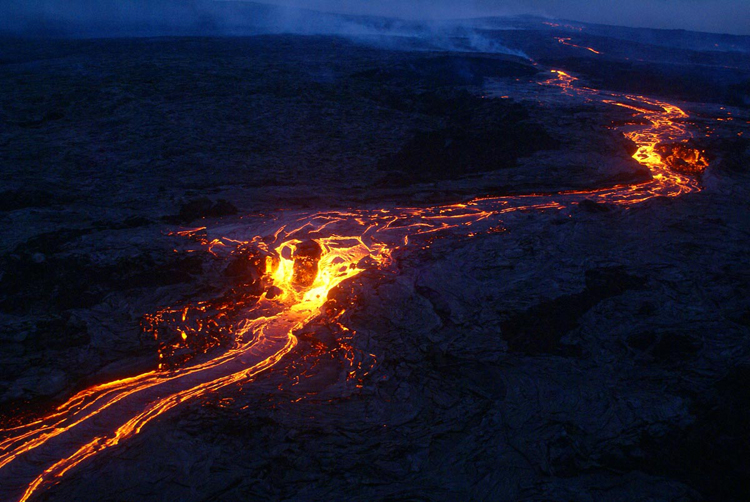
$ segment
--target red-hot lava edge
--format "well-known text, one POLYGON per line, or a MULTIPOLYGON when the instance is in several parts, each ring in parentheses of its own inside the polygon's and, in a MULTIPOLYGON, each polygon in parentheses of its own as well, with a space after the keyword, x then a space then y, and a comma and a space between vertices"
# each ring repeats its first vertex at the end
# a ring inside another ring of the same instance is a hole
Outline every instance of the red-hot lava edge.
MULTIPOLYGON (((702 154, 686 145, 690 135, 685 124, 686 113, 675 105, 642 96, 608 93, 574 85, 575 78, 562 71, 555 71, 546 84, 558 86, 565 93, 628 108, 643 124, 623 131, 639 147, 633 158, 651 170, 654 180, 634 186, 620 186, 598 190, 475 199, 471 202, 426 208, 400 208, 287 214, 251 229, 257 236, 247 240, 247 228, 227 228, 223 238, 202 241, 212 253, 231 259, 244 258, 236 272, 248 275, 248 287, 256 292, 161 311, 146 318, 144 327, 159 341, 161 363, 158 370, 92 387, 79 392, 48 415, 4 431, 0 446, 0 499, 27 501, 38 491, 59 482, 66 473, 93 456, 138 434, 149 422, 181 404, 248 380, 275 364, 295 347, 297 330, 317 319, 336 325, 343 311, 326 299, 335 286, 369 268, 388 268, 395 250, 408 247, 428 247, 434 238, 450 235, 466 238, 502 229, 500 219, 520 210, 559 211, 585 198, 600 202, 629 206, 657 196, 676 196, 700 189, 693 175, 708 166, 702 154), (219 345, 227 347, 212 358, 214 352, 193 356, 219 345), (674 145, 665 153, 659 145, 674 145)), ((350 363, 350 378, 357 379, 357 372, 372 370, 373 356, 358 354, 348 345, 344 358, 350 363)), ((193 230, 181 233, 196 238, 193 230)))

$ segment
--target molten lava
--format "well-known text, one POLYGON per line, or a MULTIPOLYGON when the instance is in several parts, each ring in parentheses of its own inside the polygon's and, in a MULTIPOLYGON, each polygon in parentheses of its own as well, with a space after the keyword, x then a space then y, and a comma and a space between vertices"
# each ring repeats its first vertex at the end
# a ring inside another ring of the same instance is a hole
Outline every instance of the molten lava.
MULTIPOLYGON (((246 382, 274 365, 295 348, 300 328, 322 319, 337 322, 343 312, 328 295, 335 287, 369 269, 388 269, 396 249, 429 247, 435 239, 456 236, 467 238, 503 231, 500 218, 515 211, 560 211, 585 199, 627 206, 658 196, 674 196, 700 189, 693 175, 708 165, 703 155, 686 142, 690 136, 683 121, 687 114, 675 105, 642 96, 609 93, 574 86, 576 78, 558 69, 547 83, 561 88, 566 93, 626 108, 646 124, 622 131, 639 146, 633 158, 651 170, 653 181, 637 186, 618 186, 599 190, 476 199, 468 203, 422 208, 391 208, 287 214, 253 229, 254 236, 240 235, 247 230, 239 227, 229 236, 210 238, 206 228, 182 231, 182 235, 228 263, 225 273, 236 282, 234 290, 215 300, 169 308, 145 317, 142 327, 159 342, 159 368, 136 376, 93 386, 76 394, 45 417, 2 431, 4 438, 0 442, 0 499, 27 501, 40 490, 55 483, 81 463, 141 432, 151 421, 186 402, 214 394, 231 385, 246 382)), ((374 355, 356 355, 352 345, 345 346, 349 378, 365 370, 361 361, 374 361, 374 355)))
POLYGON ((558 42, 564 45, 576 48, 583 49, 587 50, 598 55, 602 53, 590 47, 582 46, 574 44, 570 42, 571 38, 567 37, 554 37, 558 42))
POLYGON ((665 164, 673 170, 693 175, 702 173, 708 166, 708 162, 705 156, 705 151, 700 150, 685 143, 667 144, 662 143, 654 149, 662 158, 665 164))
POLYGON ((543 22, 542 24, 555 28, 564 28, 569 30, 582 31, 584 27, 578 27, 568 24, 563 24, 548 22, 543 22))

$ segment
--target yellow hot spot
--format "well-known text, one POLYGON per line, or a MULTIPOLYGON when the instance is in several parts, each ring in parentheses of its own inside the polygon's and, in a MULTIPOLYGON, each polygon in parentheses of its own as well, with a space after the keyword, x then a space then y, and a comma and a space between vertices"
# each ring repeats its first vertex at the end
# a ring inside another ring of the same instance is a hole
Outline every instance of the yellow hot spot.
POLYGON ((275 249, 279 257, 279 262, 277 267, 273 273, 273 281, 275 285, 286 292, 292 288, 294 265, 293 256, 297 245, 300 241, 296 240, 292 240, 283 243, 275 249))

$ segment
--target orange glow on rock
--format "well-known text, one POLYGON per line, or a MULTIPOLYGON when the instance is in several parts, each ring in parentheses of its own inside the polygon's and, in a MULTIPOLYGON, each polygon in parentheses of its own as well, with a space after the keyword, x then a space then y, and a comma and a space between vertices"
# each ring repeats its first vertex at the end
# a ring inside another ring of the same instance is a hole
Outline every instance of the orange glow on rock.
MULTIPOLYGON (((19 472, 33 472, 42 458, 58 455, 33 475, 13 477, 13 482, 0 488, 2 499, 26 501, 41 489, 55 483, 77 465, 141 432, 151 421, 184 403, 217 393, 226 387, 250 380, 275 365, 297 346, 297 331, 320 317, 342 328, 344 310, 331 307, 328 296, 345 282, 366 270, 387 269, 396 250, 428 248, 437 239, 452 236, 471 238, 505 231, 501 217, 520 211, 565 211, 584 199, 627 207, 661 195, 672 197, 700 189, 695 177, 708 165, 703 153, 686 143, 690 136, 683 121, 688 115, 675 105, 643 96, 609 93, 575 86, 576 77, 556 69, 546 84, 558 87, 565 93, 628 109, 647 124, 622 131, 638 146, 633 158, 652 172, 653 180, 640 185, 547 194, 478 198, 469 202, 431 207, 399 207, 289 214, 250 239, 211 237, 205 227, 174 232, 219 257, 237 260, 227 271, 238 276, 241 291, 234 296, 166 309, 144 317, 144 328, 160 343, 159 370, 94 386, 75 394, 51 413, 32 422, 1 431, 5 438, 0 441, 0 470, 20 461, 27 462, 19 472)), ((376 363, 375 354, 363 355, 372 361, 369 369, 354 355, 354 347, 341 345, 351 366, 346 378, 361 388, 360 374, 371 370, 376 363)))
POLYGON ((567 37, 555 37, 556 40, 560 43, 568 46, 587 50, 598 55, 602 53, 590 47, 582 46, 574 44, 570 42, 571 38, 567 37))

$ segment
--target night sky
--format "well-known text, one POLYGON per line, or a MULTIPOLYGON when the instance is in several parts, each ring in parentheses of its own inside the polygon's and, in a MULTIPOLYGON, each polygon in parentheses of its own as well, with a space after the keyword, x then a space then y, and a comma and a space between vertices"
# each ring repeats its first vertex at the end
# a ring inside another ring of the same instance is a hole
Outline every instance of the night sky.
MULTIPOLYGON (((341 0, 269 0, 265 2, 335 12, 391 16, 415 19, 440 19, 503 15, 531 14, 556 18, 625 26, 690 30, 750 35, 750 2, 746 0, 531 0, 341 0)), ((63 21, 95 20, 104 18, 129 19, 147 14, 151 18, 163 15, 168 21, 175 18, 175 8, 182 10, 211 11, 213 1, 209 0, 27 0, 3 3, 0 7, 0 30, 17 32, 19 25, 41 19, 63 21)))
POLYGON ((723 33, 750 34, 750 2, 745 0, 561 0, 382 0, 375 2, 366 0, 274 0, 274 3, 302 6, 322 10, 389 15, 412 18, 441 18, 528 14, 606 24, 642 27, 695 30, 723 33))

